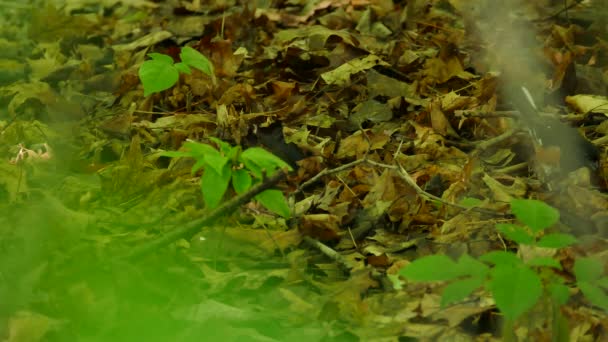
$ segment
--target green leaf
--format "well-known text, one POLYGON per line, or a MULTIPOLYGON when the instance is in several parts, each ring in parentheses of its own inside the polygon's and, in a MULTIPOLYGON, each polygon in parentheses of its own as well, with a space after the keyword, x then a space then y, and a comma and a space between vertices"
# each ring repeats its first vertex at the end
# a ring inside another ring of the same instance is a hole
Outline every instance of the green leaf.
POLYGON ((209 139, 218 145, 220 151, 225 155, 228 156, 233 148, 229 143, 225 142, 222 140, 215 137, 209 137, 209 139))
POLYGON ((221 174, 224 167, 228 162, 228 158, 221 155, 219 151, 213 147, 209 145, 196 142, 189 142, 184 143, 184 148, 189 149, 193 157, 197 160, 197 164, 193 168, 192 173, 204 166, 207 167, 213 168, 217 174, 221 174))
POLYGON ((577 243, 577 239, 573 236, 569 234, 557 233, 553 233, 543 236, 537 243, 537 247, 552 248, 563 248, 577 243))
POLYGON ((533 236, 528 233, 524 227, 512 224, 496 224, 497 230, 507 237, 510 240, 515 242, 519 244, 530 245, 534 244, 535 240, 533 236))
POLYGON ((192 166, 191 173, 193 176, 198 170, 206 168, 208 165, 203 157, 202 159, 195 159, 195 164, 192 166))
POLYGON ((595 306, 599 307, 605 310, 608 310, 608 297, 604 291, 600 288, 588 282, 584 281, 585 282, 578 282, 577 285, 582 292, 585 297, 595 306))
POLYGON ((601 262, 594 258, 577 258, 575 262, 573 269, 577 282, 587 282, 592 283, 600 279, 603 273, 604 266, 601 262))
POLYGON ((524 265, 520 258, 517 257, 514 253, 502 251, 493 251, 483 255, 478 258, 482 261, 496 265, 509 266, 509 265, 513 266, 524 265))
POLYGON ((227 157, 220 155, 218 151, 214 154, 207 154, 204 159, 205 163, 208 167, 212 168, 217 172, 215 173, 221 174, 226 166, 229 166, 229 171, 230 169, 230 164, 228 163, 229 159, 227 157))
POLYGON ((241 194, 247 191, 252 185, 252 181, 251 177, 247 171, 243 169, 239 169, 233 172, 232 181, 233 187, 237 194, 241 194))
POLYGON ((475 290, 483 285, 485 278, 478 277, 474 277, 456 281, 446 286, 443 292, 441 300, 441 307, 443 308, 451 303, 458 302, 464 299, 468 296, 475 290))
POLYGON ((457 265, 458 269, 458 273, 462 275, 468 275, 474 277, 485 278, 489 270, 489 267, 483 263, 467 254, 463 254, 459 259, 457 265))
POLYGON ((258 165, 251 161, 252 160, 242 158, 242 152, 239 161, 245 165, 245 168, 251 172, 255 178, 260 179, 261 179, 263 175, 262 170, 258 165))
POLYGON ((159 153, 160 156, 164 156, 173 158, 184 157, 193 157, 191 152, 187 151, 163 151, 159 153))
POLYGON ((278 190, 265 190, 256 196, 255 199, 261 203, 265 207, 271 211, 285 218, 289 218, 291 214, 289 206, 282 192, 278 190))
POLYGON ((499 265, 494 268, 491 273, 491 279, 489 283, 489 288, 495 300, 497 308, 502 312, 507 319, 515 320, 530 309, 536 304, 542 293, 542 284, 538 275, 532 270, 526 267, 516 267, 509 265, 499 265))
POLYGON ((551 295, 551 297, 558 305, 562 305, 566 304, 570 296, 570 292, 568 287, 562 284, 558 283, 550 283, 548 286, 549 291, 551 295))
POLYGON ((231 171, 229 166, 225 165, 221 175, 217 173, 214 168, 207 168, 203 174, 201 181, 201 189, 206 207, 212 209, 218 206, 222 199, 228 187, 231 176, 231 171))
POLYGON ((449 257, 445 255, 440 254, 436 255, 431 255, 423 257, 413 261, 413 262, 399 271, 401 275, 413 281, 442 281, 451 280, 459 277, 462 275, 458 269, 456 263, 449 257))
POLYGON ((560 263, 556 260, 550 257, 535 257, 528 261, 526 265, 533 267, 535 266, 540 267, 548 267, 555 268, 561 270, 562 268, 560 263))
POLYGON ((559 211, 545 203, 541 201, 529 199, 515 199, 511 201, 511 209, 517 219, 532 229, 533 232, 537 233, 556 224, 559 220, 559 211))
POLYGON ((139 77, 143 85, 144 91, 144 96, 148 96, 153 93, 157 93, 170 88, 176 84, 179 78, 178 70, 171 64, 167 64, 166 61, 160 60, 149 60, 142 63, 139 70, 139 77))
POLYGON ((191 74, 191 70, 187 65, 182 62, 178 62, 180 63, 175 63, 174 66, 179 72, 190 75, 191 74))
POLYGON ((163 63, 166 65, 173 65, 174 61, 172 57, 168 55, 164 54, 156 53, 148 53, 150 54, 146 54, 154 61, 158 61, 157 62, 163 63))
POLYGON ((192 141, 188 141, 182 145, 183 147, 191 152, 193 157, 199 159, 203 159, 206 155, 210 154, 219 155, 218 150, 210 145, 192 141))
POLYGON ((287 163, 278 157, 262 148, 257 147, 253 147, 245 150, 241 155, 244 160, 249 161, 254 164, 265 170, 269 175, 278 168, 288 168, 289 171, 294 170, 287 163))
POLYGON ((211 76, 213 73, 213 66, 211 62, 202 54, 198 51, 190 47, 186 46, 181 49, 180 56, 182 62, 203 72, 211 76))
POLYGON ((223 167, 223 160, 218 150, 209 145, 191 141, 188 141, 183 144, 182 148, 186 151, 171 151, 161 152, 160 155, 171 157, 190 157, 196 159, 191 171, 193 174, 200 169, 208 166, 214 168, 218 174, 220 173, 223 167), (205 160, 208 156, 209 161, 205 160))
POLYGON ((238 160, 240 157, 241 152, 242 150, 240 146, 233 146, 235 147, 231 147, 227 154, 226 154, 228 158, 236 164, 238 164, 238 160))
POLYGON ((483 203, 483 201, 479 199, 471 197, 464 197, 459 203, 459 205, 469 208, 471 208, 479 205, 483 203))

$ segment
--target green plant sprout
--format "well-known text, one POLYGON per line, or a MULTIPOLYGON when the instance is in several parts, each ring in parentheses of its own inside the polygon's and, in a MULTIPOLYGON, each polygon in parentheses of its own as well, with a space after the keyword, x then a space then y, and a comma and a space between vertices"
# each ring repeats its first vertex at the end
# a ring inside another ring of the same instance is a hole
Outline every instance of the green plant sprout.
MULTIPOLYGON (((564 283, 564 279, 551 269, 562 270, 561 263, 550 257, 535 257, 524 261, 515 253, 504 251, 492 251, 476 259, 466 254, 462 255, 457 261, 445 255, 432 255, 419 258, 401 270, 399 274, 412 281, 445 281, 450 282, 444 289, 441 300, 442 307, 463 300, 478 288, 485 287, 492 295, 498 308, 505 317, 506 326, 510 326, 513 322, 531 309, 545 293, 553 307, 553 313, 559 312, 559 307, 568 301, 570 294, 569 288, 564 283)), ((544 230, 559 222, 559 211, 539 200, 516 199, 510 203, 512 212, 521 224, 497 224, 496 229, 509 239, 519 244, 552 249, 564 248, 577 242, 576 238, 569 234, 555 233, 542 234, 544 230)), ((603 266, 600 261, 590 258, 578 258, 573 268, 577 286, 590 302, 608 311, 608 297, 604 291, 608 288, 608 278, 603 273, 603 266)), ((508 332, 507 327, 503 331, 508 332)))
POLYGON ((148 96, 154 93, 157 93, 170 88, 176 84, 179 78, 179 73, 191 74, 191 67, 195 68, 212 77, 212 81, 214 81, 213 65, 205 56, 193 48, 187 46, 182 48, 180 54, 181 62, 175 63, 172 57, 164 54, 156 53, 149 53, 148 55, 151 59, 143 62, 139 69, 139 77, 143 85, 144 91, 144 96, 148 96))
MULTIPOLYGON (((217 138, 211 137, 209 139, 217 145, 218 149, 210 145, 191 141, 187 141, 183 146, 186 151, 168 151, 161 154, 170 157, 191 157, 196 161, 191 170, 193 174, 200 169, 204 169, 200 184, 203 197, 206 207, 212 209, 218 206, 231 183, 234 190, 238 195, 247 191, 255 184, 263 180, 265 176, 269 176, 273 174, 279 169, 283 168, 292 169, 287 163, 271 153, 259 147, 249 148, 243 151, 240 146, 233 146, 217 138)), ((265 190, 254 198, 271 211, 285 218, 290 218, 290 209, 282 192, 278 190, 265 190)))

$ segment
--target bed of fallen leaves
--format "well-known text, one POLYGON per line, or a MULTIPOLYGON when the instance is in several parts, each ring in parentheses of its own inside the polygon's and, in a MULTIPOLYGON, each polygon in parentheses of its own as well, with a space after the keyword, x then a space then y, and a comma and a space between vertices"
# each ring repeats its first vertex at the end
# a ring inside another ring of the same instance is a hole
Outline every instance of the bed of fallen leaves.
MULTIPOLYGON (((465 302, 440 309, 441 284, 411 284, 394 275, 413 258, 434 253, 479 255, 494 249, 517 249, 493 230, 496 223, 511 220, 507 203, 512 198, 537 197, 561 210, 560 229, 580 236, 582 243, 557 255, 568 278, 575 257, 587 255, 607 260, 608 198, 604 195, 606 155, 601 149, 599 166, 557 175, 550 190, 531 168, 536 163, 556 163, 553 154, 533 153, 531 138, 514 124, 517 114, 501 94, 501 72, 509 68, 553 99, 541 109, 571 124, 597 146, 605 146, 608 136, 606 10, 599 1, 575 1, 566 12, 562 1, 539 1, 514 7, 503 15, 529 27, 530 51, 546 72, 539 75, 519 60, 501 54, 500 40, 486 41, 482 32, 491 29, 476 12, 484 1, 310 0, 270 1, 117 1, 58 1, 2 2, 0 51, 0 335, 5 341, 126 340, 171 340, 334 341, 418 339, 423 340, 499 340, 499 317, 488 294, 480 290, 465 302), (281 185, 295 210, 293 220, 281 220, 254 203, 132 264, 114 258, 205 214, 197 174, 190 174, 191 161, 166 159, 159 152, 178 149, 186 139, 208 143, 213 136, 238 145, 264 147, 298 167, 281 185), (209 57, 215 67, 216 84, 203 74, 182 75, 176 87, 145 99, 137 74, 148 52, 159 52, 178 58, 180 46, 187 44, 209 57), (477 210, 461 205, 474 198, 477 210)), ((607 315, 577 296, 562 310, 570 323, 570 341, 607 340, 607 315)), ((516 328, 528 340, 551 340, 548 318, 539 313, 516 328)))

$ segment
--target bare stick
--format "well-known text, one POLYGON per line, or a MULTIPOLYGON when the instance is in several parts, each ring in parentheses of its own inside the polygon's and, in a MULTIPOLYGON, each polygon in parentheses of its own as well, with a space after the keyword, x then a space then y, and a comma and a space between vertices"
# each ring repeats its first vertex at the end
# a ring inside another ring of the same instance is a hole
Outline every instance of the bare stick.
POLYGON ((297 194, 301 192, 306 188, 312 184, 318 181, 323 176, 339 172, 350 169, 359 164, 364 163, 367 159, 359 159, 350 163, 337 167, 333 169, 324 169, 311 178, 307 181, 301 184, 298 188, 293 194, 297 194))
POLYGON ((348 265, 347 265, 346 261, 342 255, 333 249, 319 241, 315 239, 305 236, 303 240, 311 246, 319 250, 323 254, 328 257, 332 260, 336 262, 345 269, 349 269, 348 265))

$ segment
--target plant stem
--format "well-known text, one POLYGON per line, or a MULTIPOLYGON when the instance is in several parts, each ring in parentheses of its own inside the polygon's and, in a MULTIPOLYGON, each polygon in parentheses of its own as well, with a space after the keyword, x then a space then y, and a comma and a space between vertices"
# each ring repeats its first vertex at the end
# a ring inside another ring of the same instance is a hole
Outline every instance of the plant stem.
POLYGON ((275 186, 279 181, 285 177, 286 173, 280 170, 273 175, 265 179, 260 183, 250 188, 248 191, 225 202, 207 215, 203 217, 188 223, 181 227, 171 231, 155 239, 134 248, 127 254, 119 258, 119 261, 131 261, 139 258, 153 251, 169 244, 182 238, 189 238, 204 226, 208 225, 220 217, 227 215, 240 206, 247 203, 260 193, 275 186))

